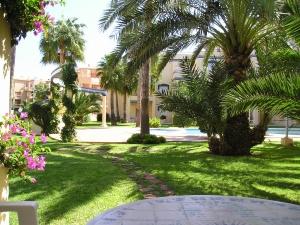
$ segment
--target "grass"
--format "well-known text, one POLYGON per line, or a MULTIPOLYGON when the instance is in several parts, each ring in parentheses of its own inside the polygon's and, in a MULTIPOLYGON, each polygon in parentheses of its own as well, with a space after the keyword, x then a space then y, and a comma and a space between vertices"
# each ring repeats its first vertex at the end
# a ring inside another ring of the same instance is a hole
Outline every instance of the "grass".
POLYGON ((253 197, 276 200, 300 204, 300 142, 294 148, 285 148, 276 143, 268 143, 255 148, 252 156, 244 157, 225 157, 212 155, 208 152, 206 143, 168 143, 160 145, 99 144, 64 144, 53 141, 48 144, 54 150, 48 157, 48 163, 45 173, 35 173, 39 183, 32 185, 23 183, 20 179, 12 178, 10 184, 10 200, 37 200, 39 204, 39 212, 40 224, 54 225, 73 224, 84 224, 90 219, 105 210, 132 201, 142 198, 135 183, 131 180, 118 168, 112 165, 107 154, 122 156, 128 160, 139 165, 143 171, 153 173, 175 191, 176 195, 203 194, 229 195, 253 197))
POLYGON ((120 150, 110 150, 115 154, 123 154, 128 160, 136 163, 147 171, 155 175, 166 182, 178 195, 195 194, 210 194, 221 195, 244 196, 270 199, 300 204, 300 143, 296 143, 296 147, 290 148, 285 148, 278 144, 270 143, 258 146, 254 150, 252 156, 242 157, 229 157, 217 156, 210 154, 207 150, 207 145, 199 143, 189 143, 187 144, 166 144, 159 147, 154 146, 140 151, 138 147, 131 147, 128 151, 120 150), (133 149, 136 148, 137 152, 133 149))
MULTIPOLYGON (((32 174, 37 177, 38 183, 34 185, 30 184, 25 184, 21 179, 10 179, 10 200, 33 200, 38 201, 39 207, 38 213, 41 225, 67 225, 75 224, 77 225, 84 224, 98 214, 108 209, 124 203, 134 201, 141 198, 136 186, 122 171, 111 164, 109 160, 102 157, 98 154, 84 152, 86 145, 64 144, 50 143, 55 151, 47 156, 48 162, 46 171, 32 174)), ((15 219, 13 224, 17 224, 15 219)))

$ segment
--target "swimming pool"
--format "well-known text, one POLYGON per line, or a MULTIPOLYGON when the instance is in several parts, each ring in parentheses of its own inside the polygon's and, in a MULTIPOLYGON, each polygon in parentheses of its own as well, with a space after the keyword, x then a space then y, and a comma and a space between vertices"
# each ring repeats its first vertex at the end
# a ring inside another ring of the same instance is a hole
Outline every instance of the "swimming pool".
MULTIPOLYGON (((172 135, 176 135, 195 136, 206 136, 206 133, 200 132, 199 129, 195 128, 151 128, 151 133, 157 135, 165 136, 172 135)), ((268 136, 281 137, 285 135, 285 128, 269 128, 266 134, 266 136, 268 136)), ((300 128, 289 128, 289 136, 294 137, 292 136, 299 137, 300 137, 300 128)))

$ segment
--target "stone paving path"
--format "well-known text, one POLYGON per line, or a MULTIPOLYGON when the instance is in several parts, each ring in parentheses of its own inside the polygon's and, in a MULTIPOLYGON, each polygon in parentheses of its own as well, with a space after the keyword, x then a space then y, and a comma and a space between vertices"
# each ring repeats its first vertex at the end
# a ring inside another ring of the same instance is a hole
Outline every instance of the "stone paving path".
POLYGON ((174 191, 173 191, 162 181, 153 175, 149 173, 144 172, 141 167, 131 162, 130 162, 119 156, 110 156, 113 164, 121 168, 133 181, 137 183, 139 190, 143 195, 144 199, 149 199, 158 197, 169 196, 175 195, 174 191))

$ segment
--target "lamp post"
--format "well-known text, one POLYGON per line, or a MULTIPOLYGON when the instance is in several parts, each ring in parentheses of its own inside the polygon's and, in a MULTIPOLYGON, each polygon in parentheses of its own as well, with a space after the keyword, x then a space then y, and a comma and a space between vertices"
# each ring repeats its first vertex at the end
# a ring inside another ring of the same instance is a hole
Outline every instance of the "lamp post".
POLYGON ((281 139, 281 144, 285 146, 293 146, 293 140, 291 137, 290 139, 288 135, 289 129, 289 120, 286 116, 286 120, 285 133, 285 137, 281 139))

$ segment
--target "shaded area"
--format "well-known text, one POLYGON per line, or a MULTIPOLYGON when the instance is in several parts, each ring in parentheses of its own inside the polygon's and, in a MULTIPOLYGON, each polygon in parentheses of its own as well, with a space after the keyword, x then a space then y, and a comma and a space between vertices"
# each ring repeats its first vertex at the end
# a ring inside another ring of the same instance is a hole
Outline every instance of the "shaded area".
MULTIPOLYGON (((175 143, 173 144, 167 144, 160 147, 153 147, 144 151, 132 151, 132 147, 128 148, 128 152, 121 153, 127 160, 136 163, 146 171, 153 174, 165 182, 174 190, 177 195, 185 195, 194 194, 201 195, 205 194, 253 197, 276 200, 300 204, 300 146, 298 142, 294 148, 285 148, 278 144, 271 143, 262 145, 255 148, 251 156, 247 157, 226 157, 213 155, 208 152, 206 144, 181 144, 175 143)), ((121 154, 116 151, 115 154, 121 154)))
POLYGON ((49 143, 54 150, 59 149, 59 150, 48 155, 48 164, 45 172, 35 173, 31 173, 38 179, 38 183, 34 185, 25 183, 19 179, 11 179, 10 186, 11 200, 36 200, 39 204, 39 213, 40 224, 84 224, 98 214, 108 209, 116 206, 122 203, 135 200, 142 198, 141 197, 134 183, 128 179, 124 173, 118 168, 112 165, 108 159, 104 159, 101 155, 82 152, 88 146, 75 144, 49 143))

